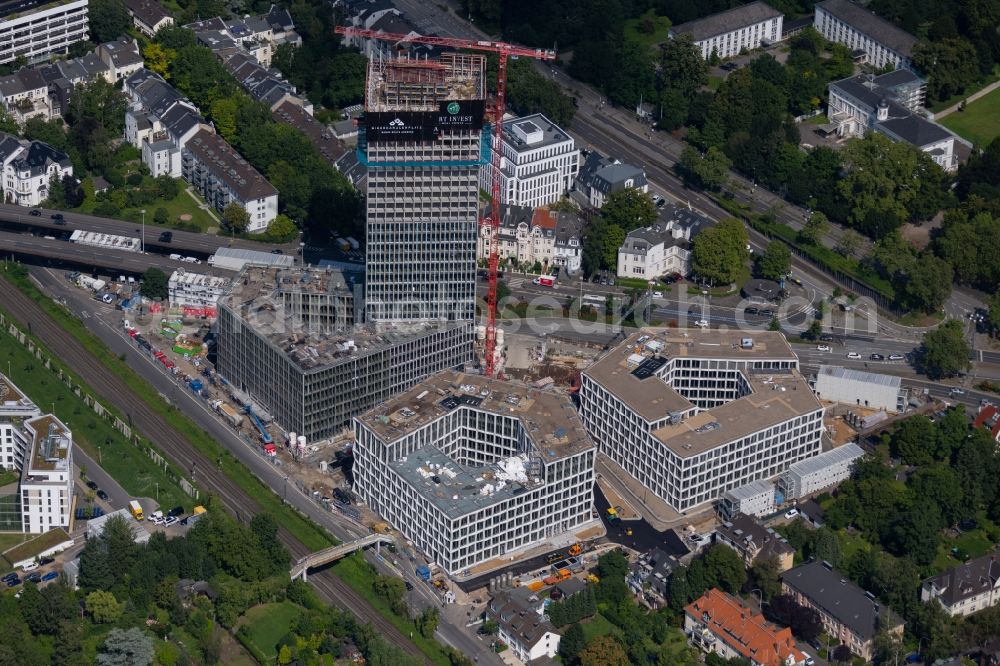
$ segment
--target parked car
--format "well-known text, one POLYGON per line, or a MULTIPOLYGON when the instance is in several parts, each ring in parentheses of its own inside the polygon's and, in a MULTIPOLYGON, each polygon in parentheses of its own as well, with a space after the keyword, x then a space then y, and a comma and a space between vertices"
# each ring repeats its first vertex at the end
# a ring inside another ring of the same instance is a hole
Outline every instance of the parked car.
POLYGON ((14 578, 8 579, 5 581, 8 588, 11 588, 21 584, 21 579, 15 576, 14 578))
POLYGON ((799 512, 796 508, 792 508, 784 514, 785 518, 788 519, 792 519, 798 516, 799 512))
POLYGON ((744 309, 744 311, 746 315, 756 315, 759 313, 759 309, 755 307, 749 307, 744 309))
POLYGON ((54 220, 59 220, 64 219, 64 217, 62 213, 55 213, 51 214, 50 218, 54 220))
POLYGON ((110 500, 106 492, 100 489, 98 489, 96 494, 99 499, 106 501, 110 500))
POLYGON ((159 237, 159 241, 162 242, 168 243, 172 241, 172 232, 168 231, 163 231, 159 237))
POLYGON ((885 360, 885 356, 881 354, 876 353, 872 353, 870 356, 870 360, 873 361, 880 361, 885 360))
POLYGON ((42 582, 46 582, 49 581, 54 580, 59 577, 59 573, 55 571, 50 571, 42 576, 42 582))
POLYGON ((408 581, 405 581, 405 587, 407 591, 412 591, 414 588, 413 584, 408 581))
POLYGON ((773 317, 774 313, 773 310, 768 309, 764 309, 759 312, 760 315, 764 317, 773 317))
POLYGON ((834 336, 824 334, 820 336, 819 340, 823 342, 832 342, 834 338, 832 337, 834 336))
POLYGON ((32 209, 29 214, 32 216, 38 217, 41 216, 41 211, 38 209, 32 209))
POLYGON ((88 480, 85 485, 92 490, 97 490, 98 488, 98 484, 92 480, 88 480))
POLYGON ((177 506, 169 510, 167 514, 168 517, 176 517, 181 515, 185 512, 182 506, 177 506))
POLYGON ((861 359, 862 357, 860 353, 856 352, 848 352, 846 356, 849 359, 861 359))
POLYGON ((273 249, 271 251, 272 254, 283 254, 283 252, 281 249, 277 248, 273 249))
POLYGON ((164 527, 169 527, 173 525, 178 522, 178 518, 174 516, 170 516, 165 519, 163 523, 164 527))
POLYGON ((51 557, 42 557, 38 559, 41 566, 45 566, 51 564, 55 562, 55 559, 51 557))
POLYGON ((42 578, 42 574, 39 572, 33 572, 25 577, 25 581, 33 582, 37 584, 37 583, 41 582, 42 578))

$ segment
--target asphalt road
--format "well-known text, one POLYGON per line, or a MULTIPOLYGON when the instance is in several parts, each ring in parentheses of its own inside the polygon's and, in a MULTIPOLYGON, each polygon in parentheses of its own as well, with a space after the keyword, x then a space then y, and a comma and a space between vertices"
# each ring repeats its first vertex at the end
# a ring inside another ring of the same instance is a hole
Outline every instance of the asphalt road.
POLYGON ((67 268, 77 268, 88 272, 95 271, 116 275, 122 273, 141 275, 152 266, 158 267, 169 275, 178 268, 219 276, 232 277, 234 272, 213 267, 204 262, 196 264, 174 260, 165 255, 150 252, 145 254, 78 244, 23 232, 19 233, 0 230, 0 255, 7 256, 12 254, 22 258, 37 257, 46 258, 67 268))
MULTIPOLYGON (((5 308, 75 372, 84 378, 101 399, 119 409, 139 432, 157 444, 166 457, 209 491, 217 495, 227 508, 242 522, 246 522, 261 509, 255 501, 218 469, 215 461, 208 460, 161 416, 133 394, 121 379, 105 367, 33 302, 8 283, 0 281, 0 298, 5 308)), ((416 647, 366 601, 330 572, 319 572, 308 577, 325 599, 349 610, 363 620, 371 622, 385 638, 413 654, 419 653, 416 647)), ((123 340, 110 347, 125 354, 133 368, 162 391, 169 380, 164 375, 156 376, 155 366, 145 362, 136 347, 123 340)), ((296 559, 307 553, 307 549, 284 529, 279 527, 279 536, 296 559)), ((86 317, 85 322, 106 342, 113 341, 114 332, 98 317, 86 317)), ((195 411, 192 415, 210 434, 225 442, 225 435, 232 436, 220 422, 197 418, 195 411)), ((243 443, 240 448, 230 450, 250 465, 255 474, 271 465, 261 468, 250 461, 256 456, 243 443)), ((269 469, 270 474, 261 478, 272 488, 276 487, 273 476, 277 470, 269 469)), ((323 511, 308 500, 303 509, 312 509, 311 513, 323 511)), ((177 390, 180 395, 191 395, 189 391, 177 390)))
MULTIPOLYGON (((95 502, 108 512, 127 507, 131 497, 120 484, 103 469, 98 462, 89 457, 80 447, 74 447, 72 454, 76 467, 85 468, 87 477, 98 485, 99 489, 104 491, 108 496, 108 500, 95 499, 95 502)), ((87 490, 86 486, 77 486, 82 493, 87 490)))
MULTIPOLYGON (((63 226, 54 225, 49 215, 57 211, 41 208, 41 216, 30 216, 30 208, 8 204, 0 204, 0 221, 23 226, 36 226, 57 231, 72 231, 78 229, 138 238, 143 238, 143 227, 141 223, 72 212, 62 212, 67 223, 63 226)), ((156 250, 172 252, 182 252, 186 250, 196 253, 202 258, 207 257, 220 247, 233 247, 268 251, 275 247, 279 247, 298 250, 297 242, 282 246, 262 244, 257 242, 199 233, 171 230, 173 237, 171 243, 160 243, 159 238, 161 232, 169 229, 151 224, 151 211, 145 229, 144 239, 147 247, 156 250)))
MULTIPOLYGON (((221 443, 269 487, 286 495, 287 501, 343 541, 355 539, 369 531, 327 510, 299 491, 295 484, 285 484, 285 477, 280 468, 274 466, 236 435, 200 400, 163 370, 162 366, 140 351, 129 337, 110 322, 117 317, 93 316, 97 310, 108 307, 88 297, 87 292, 71 287, 56 274, 36 268, 32 273, 39 277, 49 291, 67 299, 72 311, 87 314, 83 319, 85 325, 116 353, 125 353, 131 367, 214 438, 221 443)), ((416 647, 338 577, 327 571, 310 571, 308 578, 330 602, 346 608, 363 620, 372 622, 387 639, 414 653, 416 647)), ((436 594, 417 578, 413 568, 401 553, 397 558, 401 566, 395 568, 388 559, 377 556, 373 551, 365 551, 366 558, 384 573, 400 576, 414 585, 414 590, 407 595, 412 605, 421 608, 440 603, 436 594)), ((439 639, 464 653, 479 657, 479 663, 501 663, 484 645, 460 626, 442 622, 438 629, 439 639)), ((254 503, 226 503, 241 520, 248 521, 256 511, 254 503)), ((213 473, 215 461, 202 460, 196 464, 196 480, 207 483, 202 471, 206 467, 213 473)), ((300 557, 305 550, 290 546, 294 559, 300 557)), ((165 449, 160 439, 154 436, 149 438, 165 449)), ((191 465, 176 463, 189 470, 191 465)))

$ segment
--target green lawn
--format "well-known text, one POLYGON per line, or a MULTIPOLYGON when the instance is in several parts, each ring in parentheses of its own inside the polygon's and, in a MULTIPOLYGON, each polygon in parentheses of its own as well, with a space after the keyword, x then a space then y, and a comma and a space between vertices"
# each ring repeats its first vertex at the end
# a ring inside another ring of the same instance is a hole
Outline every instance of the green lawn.
POLYGON ((54 407, 56 415, 65 422, 72 424, 74 442, 96 461, 134 497, 157 497, 157 483, 159 500, 162 505, 189 505, 192 501, 146 454, 127 442, 109 422, 95 413, 52 372, 48 370, 4 329, 0 333, 0 361, 10 361, 12 380, 43 409, 49 410, 54 407))
POLYGON ((819 114, 821 115, 814 116, 804 121, 808 124, 819 125, 827 124, 829 121, 828 117, 824 114, 819 114))
POLYGON ((963 100, 996 80, 1000 79, 1000 65, 996 65, 992 75, 983 80, 978 82, 961 93, 953 96, 946 100, 941 101, 927 107, 932 113, 937 113, 963 100))
POLYGON ((709 76, 707 86, 710 90, 715 91, 717 90, 724 80, 723 77, 715 76, 709 76))
POLYGON ((588 644, 597 637, 613 634, 618 635, 621 631, 602 615, 599 613, 582 624, 585 639, 588 644))
MULTIPOLYGON (((168 200, 162 199, 155 200, 146 206, 145 222, 148 228, 156 229, 161 227, 154 222, 155 211, 161 207, 167 210, 169 222, 163 228, 176 228, 182 226, 179 216, 183 214, 188 214, 192 216, 191 221, 184 224, 192 225, 189 230, 202 232, 206 232, 209 227, 219 227, 219 222, 215 220, 204 210, 199 207, 199 203, 204 203, 202 199, 196 195, 197 203, 185 190, 189 185, 182 181, 180 190, 176 197, 168 200)), ((114 218, 128 220, 140 224, 143 217, 141 213, 142 208, 125 208, 114 218)), ((78 211, 93 214, 93 205, 84 205, 78 211)))
POLYGON ((993 550, 994 544, 984 528, 980 527, 979 529, 965 532, 955 539, 942 539, 943 543, 939 547, 938 554, 933 563, 935 569, 942 571, 959 564, 966 560, 962 555, 967 555, 969 559, 979 557, 993 550), (952 548, 957 548, 959 552, 952 554, 952 548))
POLYGON ((651 9, 638 18, 625 21, 624 35, 625 39, 643 45, 648 49, 652 49, 668 40, 668 31, 672 24, 669 18, 662 16, 657 16, 655 10, 651 9), (648 29, 652 27, 652 32, 648 29))
POLYGON ((969 104, 964 111, 956 111, 939 120, 941 124, 981 147, 985 147, 994 138, 1000 135, 1000 87, 985 96, 969 104))
POLYGON ((301 606, 288 601, 265 604, 252 607, 245 613, 240 621, 239 626, 246 626, 247 630, 244 639, 252 645, 251 650, 266 658, 267 663, 273 663, 276 659, 278 654, 277 643, 283 636, 289 632, 294 622, 300 614, 306 612, 301 606))
POLYGON ((0 472, 0 487, 13 483, 18 482, 19 476, 14 472, 3 468, 0 472))
MULTIPOLYGON (((271 513, 293 536, 312 551, 320 550, 334 543, 328 533, 290 506, 283 503, 281 498, 240 463, 219 443, 200 428, 182 412, 164 402, 156 390, 113 353, 75 317, 41 293, 27 277, 26 271, 7 270, 3 275, 36 301, 55 321, 124 381, 132 391, 169 422, 209 459, 223 461, 222 468, 225 474, 256 500, 264 511, 271 513)), ((79 421, 72 421, 76 426, 74 434, 80 431, 79 421)), ((56 380, 49 383, 67 390, 56 380)), ((21 385, 22 390, 30 392, 28 387, 21 385)), ((105 465, 109 464, 108 456, 104 456, 105 465)), ((57 414, 61 414, 57 403, 57 414)))
POLYGON ((842 552, 841 561, 846 563, 856 552, 864 550, 870 550, 871 545, 859 535, 853 535, 846 532, 846 530, 840 530, 838 534, 841 545, 842 552))

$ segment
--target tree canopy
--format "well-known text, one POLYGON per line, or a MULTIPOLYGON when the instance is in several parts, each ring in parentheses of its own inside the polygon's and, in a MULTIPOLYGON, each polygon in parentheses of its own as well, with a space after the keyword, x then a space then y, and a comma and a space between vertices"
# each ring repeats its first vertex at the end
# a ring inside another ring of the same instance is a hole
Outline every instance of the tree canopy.
POLYGON ((651 226, 656 220, 659 212, 648 194, 637 188, 628 187, 611 194, 601 209, 601 214, 608 224, 616 226, 623 230, 626 234, 635 229, 651 226))
POLYGON ((715 284, 727 284, 735 282, 742 271, 747 258, 746 246, 748 235, 743 223, 734 218, 724 218, 716 226, 703 230, 693 239, 692 260, 692 269, 698 276, 715 284))
POLYGON ((925 333, 922 348, 922 368, 931 379, 937 379, 953 376, 967 369, 970 364, 970 349, 966 341, 963 323, 959 320, 950 319, 935 329, 925 333))

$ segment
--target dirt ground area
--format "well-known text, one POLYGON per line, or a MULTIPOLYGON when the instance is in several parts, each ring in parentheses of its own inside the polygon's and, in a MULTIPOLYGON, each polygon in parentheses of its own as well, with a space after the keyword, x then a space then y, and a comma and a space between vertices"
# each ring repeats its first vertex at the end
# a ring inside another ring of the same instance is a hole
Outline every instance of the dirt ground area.
POLYGON ((835 447, 855 440, 858 432, 845 422, 842 417, 824 418, 824 423, 835 447))
POLYGON ((907 223, 900 228, 900 232, 903 238, 920 250, 925 249, 930 242, 933 234, 943 223, 943 214, 938 214, 932 221, 922 223, 918 225, 907 223))

